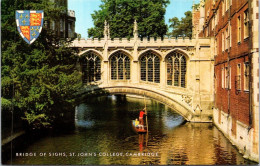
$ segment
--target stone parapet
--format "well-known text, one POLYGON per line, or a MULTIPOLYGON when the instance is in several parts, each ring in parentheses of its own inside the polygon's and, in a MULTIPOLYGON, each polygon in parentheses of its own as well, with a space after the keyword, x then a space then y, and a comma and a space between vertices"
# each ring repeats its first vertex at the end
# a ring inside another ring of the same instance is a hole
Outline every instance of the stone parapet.
POLYGON ((210 46, 210 38, 197 39, 181 38, 163 38, 165 39, 157 38, 151 38, 148 40, 147 38, 143 38, 142 41, 139 37, 136 41, 134 38, 126 39, 128 38, 119 38, 109 39, 105 40, 104 38, 99 39, 97 38, 92 39, 90 38, 86 39, 82 38, 80 39, 76 39, 72 42, 71 47, 83 47, 85 48, 102 47, 106 44, 110 47, 134 47, 137 43, 138 47, 188 47, 194 47, 198 42, 202 47, 205 46, 210 46))

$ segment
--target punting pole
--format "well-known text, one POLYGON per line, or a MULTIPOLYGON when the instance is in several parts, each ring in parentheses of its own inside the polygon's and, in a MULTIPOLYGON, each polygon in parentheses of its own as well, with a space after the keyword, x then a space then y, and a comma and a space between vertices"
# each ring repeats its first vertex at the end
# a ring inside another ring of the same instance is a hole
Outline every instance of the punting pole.
POLYGON ((146 103, 146 99, 144 95, 145 110, 146 116, 146 120, 147 132, 148 134, 148 126, 147 113, 146 103))
POLYGON ((146 101, 145 94, 144 97, 145 108, 146 118, 146 124, 147 128, 146 137, 146 146, 147 148, 148 140, 148 126, 147 113, 146 101))

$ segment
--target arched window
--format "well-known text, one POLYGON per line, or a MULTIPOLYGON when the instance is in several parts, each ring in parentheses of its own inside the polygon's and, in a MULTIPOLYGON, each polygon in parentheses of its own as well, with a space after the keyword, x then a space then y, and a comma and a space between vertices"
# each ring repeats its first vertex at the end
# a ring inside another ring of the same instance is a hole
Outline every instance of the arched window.
POLYGON ((120 50, 112 55, 110 59, 111 71, 111 79, 114 80, 129 80, 130 78, 130 58, 122 52, 120 50))
POLYGON ((166 59, 167 67, 167 85, 171 85, 183 87, 185 88, 186 86, 186 59, 184 55, 180 53, 176 52, 173 52, 169 54, 166 59))
POLYGON ((101 78, 101 61, 97 54, 92 51, 90 51, 88 52, 81 57, 83 57, 82 62, 82 75, 83 73, 82 79, 83 83, 87 83, 100 80, 101 78))
POLYGON ((159 83, 160 83, 160 61, 159 57, 152 52, 153 51, 149 51, 144 53, 140 60, 141 66, 141 80, 144 81, 159 83))

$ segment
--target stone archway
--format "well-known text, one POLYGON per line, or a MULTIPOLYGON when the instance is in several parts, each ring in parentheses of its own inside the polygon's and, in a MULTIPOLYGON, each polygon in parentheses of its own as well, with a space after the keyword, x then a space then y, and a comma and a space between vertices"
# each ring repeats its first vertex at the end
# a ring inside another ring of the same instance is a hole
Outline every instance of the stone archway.
POLYGON ((91 93, 103 95, 118 94, 130 94, 142 96, 146 96, 147 97, 155 100, 163 104, 164 104, 178 113, 182 116, 183 116, 185 120, 193 122, 194 121, 196 116, 194 112, 190 106, 189 106, 183 101, 178 100, 177 98, 170 95, 166 93, 162 93, 161 91, 147 87, 124 86, 123 86, 98 86, 86 90, 84 93, 90 92, 91 93))

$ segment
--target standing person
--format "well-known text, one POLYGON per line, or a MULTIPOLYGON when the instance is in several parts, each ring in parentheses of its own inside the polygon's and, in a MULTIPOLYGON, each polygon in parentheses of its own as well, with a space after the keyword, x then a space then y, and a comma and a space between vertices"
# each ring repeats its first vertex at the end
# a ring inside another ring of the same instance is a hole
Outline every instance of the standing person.
POLYGON ((147 114, 143 111, 146 109, 144 109, 140 111, 139 117, 139 121, 142 128, 143 130, 144 128, 144 119, 143 121, 144 114, 147 114))

